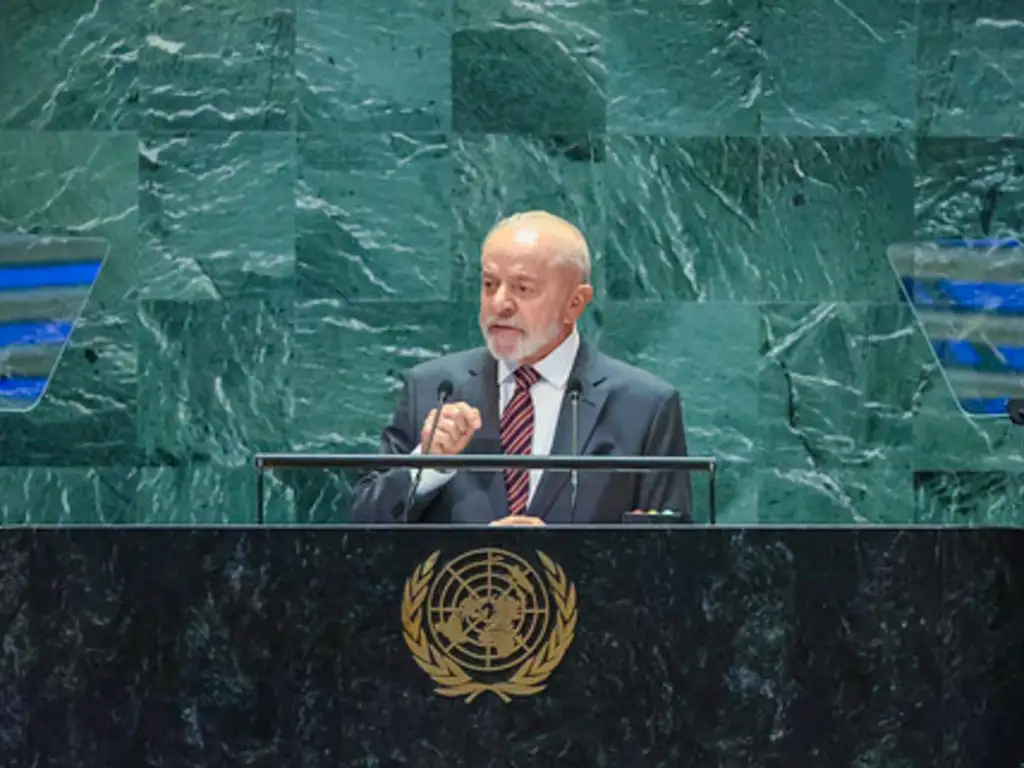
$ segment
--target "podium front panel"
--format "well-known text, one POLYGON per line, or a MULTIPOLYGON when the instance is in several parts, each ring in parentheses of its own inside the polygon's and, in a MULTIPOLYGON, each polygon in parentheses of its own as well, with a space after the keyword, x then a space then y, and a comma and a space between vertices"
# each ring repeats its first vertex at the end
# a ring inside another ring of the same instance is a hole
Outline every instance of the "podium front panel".
POLYGON ((971 765, 994 749, 1021 757, 1012 723, 1021 703, 1024 588, 1016 534, 1008 531, 708 529, 624 528, 553 530, 328 528, 324 529, 113 529, 7 530, 1 535, 4 727, 0 739, 0 764, 67 766, 187 765, 330 766, 564 766, 971 765))

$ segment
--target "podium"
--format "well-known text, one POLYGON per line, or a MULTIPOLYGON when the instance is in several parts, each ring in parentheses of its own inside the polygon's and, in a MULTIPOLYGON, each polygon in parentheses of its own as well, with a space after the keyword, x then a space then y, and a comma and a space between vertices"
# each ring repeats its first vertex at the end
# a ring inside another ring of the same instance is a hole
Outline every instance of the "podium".
POLYGON ((558 766, 1013 765, 1024 756, 1020 742, 1024 577, 1020 532, 975 530, 647 528, 473 529, 451 526, 263 528, 0 530, 4 566, 0 605, 4 634, 2 765, 193 766, 558 766))

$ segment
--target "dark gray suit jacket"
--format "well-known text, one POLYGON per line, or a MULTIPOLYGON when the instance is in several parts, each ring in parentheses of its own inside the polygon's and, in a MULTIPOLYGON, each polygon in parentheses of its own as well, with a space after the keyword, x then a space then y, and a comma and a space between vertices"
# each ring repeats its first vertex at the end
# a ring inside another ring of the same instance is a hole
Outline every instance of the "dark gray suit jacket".
MULTIPOLYGON (((582 341, 572 372, 584 385, 579 408, 579 441, 581 454, 615 456, 683 456, 687 453, 680 396, 671 386, 651 374, 606 356, 582 341)), ((383 430, 380 453, 408 454, 418 445, 424 420, 436 404, 437 387, 446 378, 455 384, 450 402, 464 401, 480 410, 483 425, 468 445, 465 454, 501 453, 499 430, 499 396, 496 361, 484 347, 457 353, 419 365, 405 375, 400 401, 390 425, 383 430)), ((526 513, 552 523, 615 523, 630 509, 674 509, 691 520, 691 486, 688 472, 657 471, 639 473, 579 472, 577 504, 571 517, 570 472, 545 471, 526 513)), ((508 515, 508 505, 502 472, 459 471, 441 488, 415 502, 406 522, 484 524, 508 515)), ((402 512, 411 483, 409 469, 367 473, 358 483, 353 496, 349 519, 361 523, 402 523, 402 512)), ((566 396, 556 429, 550 455, 572 455, 572 413, 566 396)))

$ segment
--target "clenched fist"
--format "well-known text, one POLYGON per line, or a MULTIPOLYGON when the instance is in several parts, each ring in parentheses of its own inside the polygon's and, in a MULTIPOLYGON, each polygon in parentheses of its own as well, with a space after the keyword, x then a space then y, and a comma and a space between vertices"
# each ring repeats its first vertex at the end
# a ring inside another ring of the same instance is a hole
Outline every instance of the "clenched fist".
POLYGON ((482 425, 481 417, 478 410, 464 402, 443 405, 432 445, 427 446, 431 428, 437 409, 433 409, 426 417, 421 432, 421 448, 424 453, 444 455, 459 455, 466 447, 475 433, 482 425))

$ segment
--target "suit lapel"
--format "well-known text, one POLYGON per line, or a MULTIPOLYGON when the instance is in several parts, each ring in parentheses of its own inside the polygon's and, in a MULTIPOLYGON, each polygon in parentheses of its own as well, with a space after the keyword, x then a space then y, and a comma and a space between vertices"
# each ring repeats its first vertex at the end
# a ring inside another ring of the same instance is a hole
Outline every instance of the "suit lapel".
MULTIPOLYGON (((455 395, 478 409, 481 414, 482 426, 466 448, 466 454, 501 454, 499 407, 499 397, 497 381, 497 363, 484 348, 476 361, 470 365, 468 379, 455 395)), ((473 480, 483 489, 489 500, 496 520, 508 515, 508 502, 503 471, 465 473, 473 476, 473 480)))
MULTIPOLYGON (((585 342, 581 342, 580 348, 570 376, 578 377, 583 386, 579 407, 579 453, 584 456, 597 425, 607 397, 607 389, 600 386, 606 377, 600 370, 596 354, 585 342)), ((569 481, 570 472, 545 471, 526 514, 536 517, 544 517, 569 481)), ((572 410, 570 399, 567 395, 563 400, 560 410, 550 454, 554 456, 571 456, 573 451, 572 439, 573 435, 572 410)))

